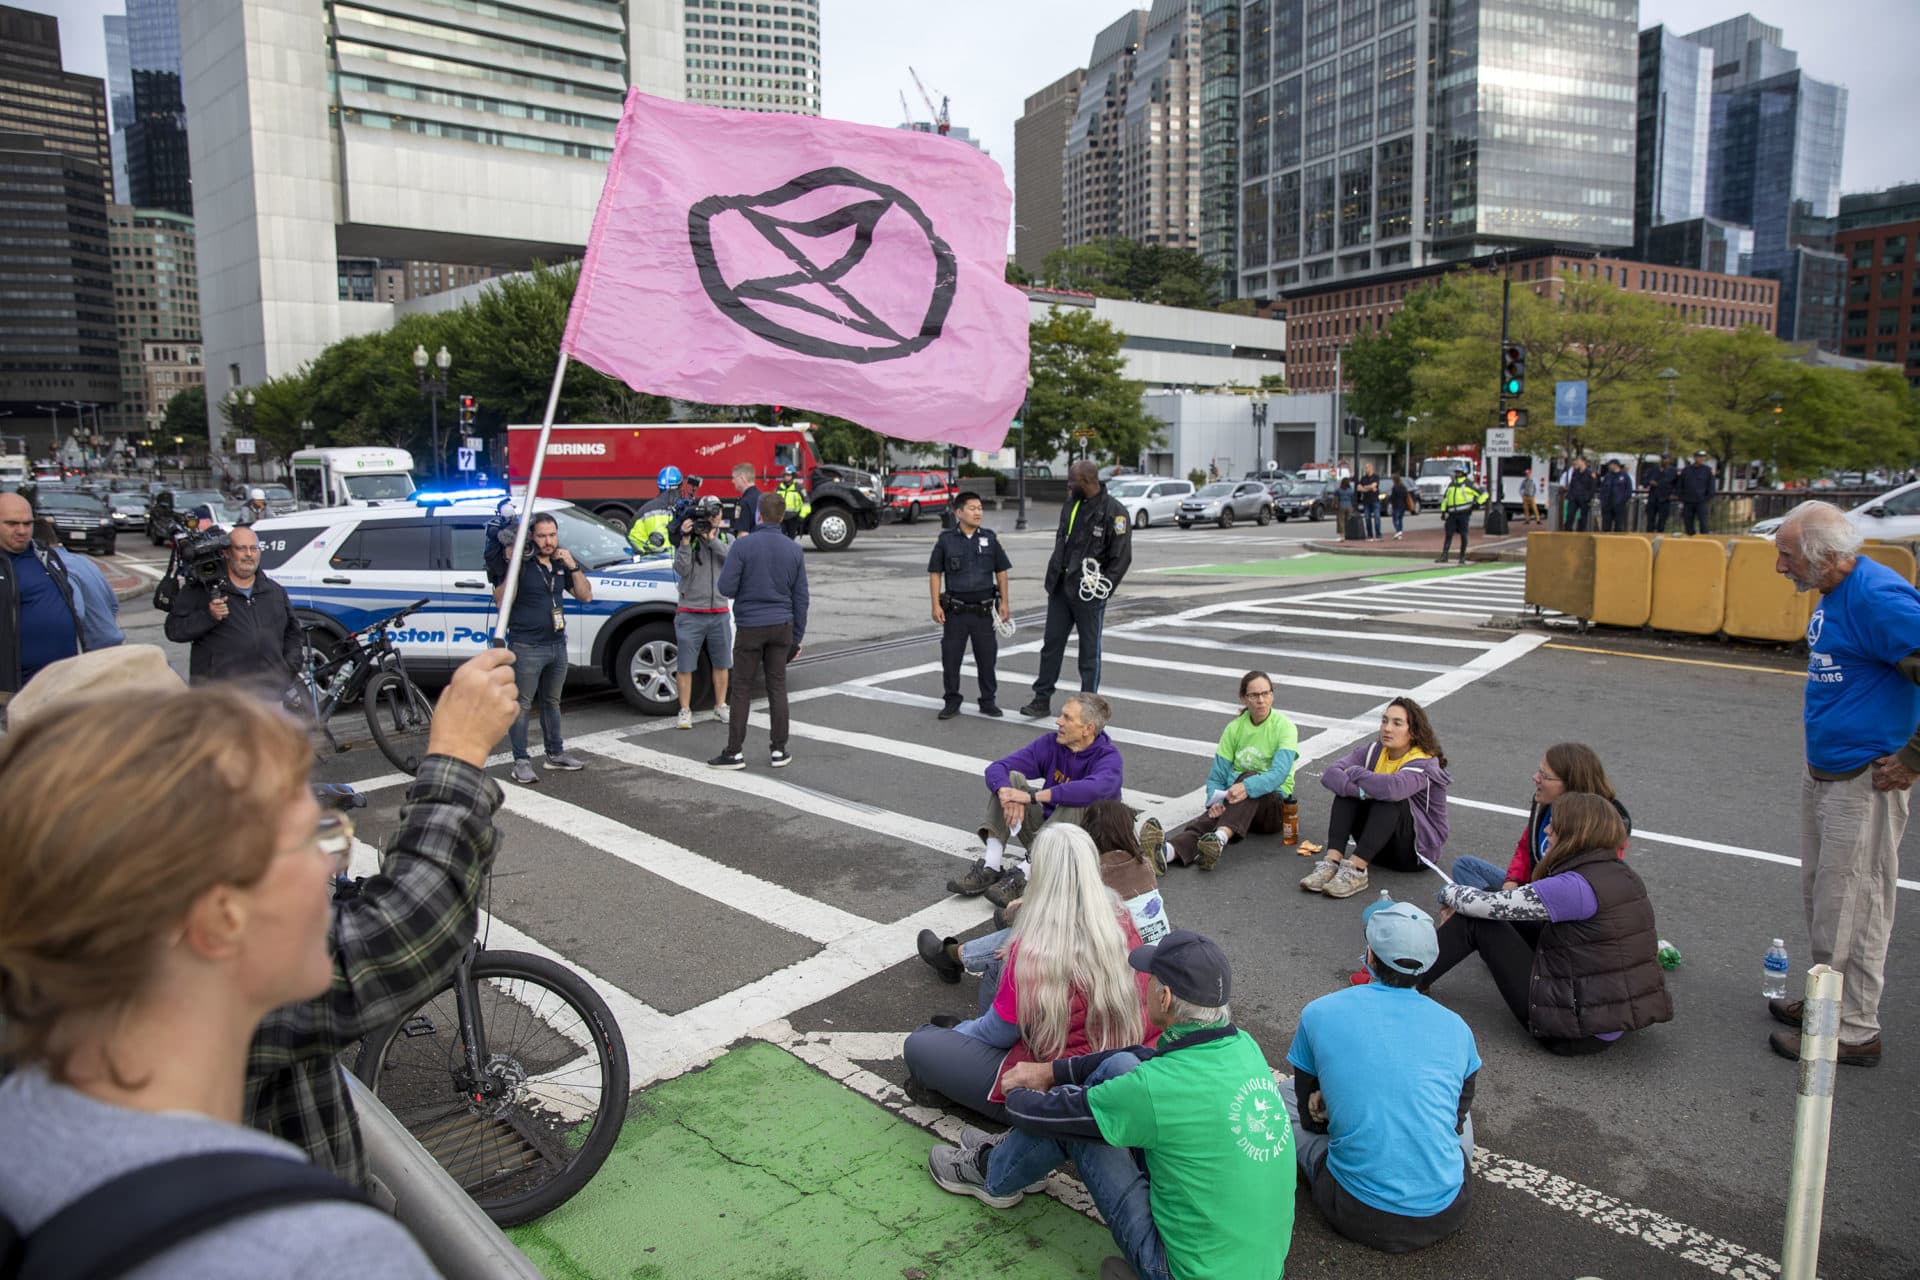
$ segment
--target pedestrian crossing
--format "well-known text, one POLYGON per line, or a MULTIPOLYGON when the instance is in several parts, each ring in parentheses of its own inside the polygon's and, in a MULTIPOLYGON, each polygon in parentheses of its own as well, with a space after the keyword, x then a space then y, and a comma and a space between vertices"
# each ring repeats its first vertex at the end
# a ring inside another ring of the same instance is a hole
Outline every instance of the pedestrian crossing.
POLYGON ((1316 617, 1345 622, 1413 613, 1480 623, 1499 616, 1518 615, 1526 611, 1524 565, 1394 581, 1370 580, 1356 586, 1344 586, 1294 595, 1283 601, 1259 605, 1254 611, 1274 617, 1316 617))

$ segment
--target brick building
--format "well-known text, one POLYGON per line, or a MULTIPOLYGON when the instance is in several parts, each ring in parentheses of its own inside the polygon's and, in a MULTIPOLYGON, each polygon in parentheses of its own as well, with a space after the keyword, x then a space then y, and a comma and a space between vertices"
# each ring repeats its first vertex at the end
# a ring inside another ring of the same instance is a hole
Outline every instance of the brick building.
POLYGON ((1920 388, 1920 270, 1914 266, 1920 254, 1920 183, 1903 185, 1882 192, 1842 196, 1835 247, 1846 263, 1847 279, 1841 349, 1842 355, 1900 364, 1910 384, 1920 388))

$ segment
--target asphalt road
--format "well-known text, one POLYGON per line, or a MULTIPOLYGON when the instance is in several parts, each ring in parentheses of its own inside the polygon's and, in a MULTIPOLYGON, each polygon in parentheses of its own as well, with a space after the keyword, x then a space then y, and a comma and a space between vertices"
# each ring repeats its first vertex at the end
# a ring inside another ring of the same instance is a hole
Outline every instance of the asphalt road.
MULTIPOLYGON (((1785 936, 1799 972, 1809 963, 1794 858, 1800 759, 1800 662, 1790 654, 1637 638, 1483 628, 1517 601, 1518 570, 1399 582, 1315 574, 1335 562, 1287 559, 1324 526, 1145 532, 1110 613, 1104 680, 1135 800, 1184 818, 1205 771, 1240 669, 1266 668, 1316 759, 1301 769, 1302 829, 1324 840, 1327 809, 1317 770, 1368 730, 1389 693, 1409 690, 1430 703, 1455 777, 1449 852, 1507 860, 1544 745, 1575 738, 1599 750, 1636 821, 1632 859, 1652 889, 1661 930, 1686 957, 1669 979, 1678 1017, 1596 1058, 1561 1060, 1539 1050, 1509 1016, 1485 973, 1470 961, 1434 993, 1473 1026, 1485 1064, 1473 1116, 1482 1150, 1473 1223, 1460 1237, 1411 1257, 1387 1258, 1340 1241, 1302 1203, 1288 1274, 1658 1276, 1777 1274, 1797 1069, 1769 1052, 1759 964, 1771 936, 1785 936), (1274 560, 1273 577, 1165 570, 1274 560)), ((492 907, 500 941, 551 948, 615 992, 639 1083, 682 1071, 748 1036, 843 1036, 847 1057, 899 1084, 898 1038, 935 1012, 970 1012, 973 987, 945 987, 912 955, 915 930, 963 932, 983 924, 987 907, 945 895, 943 881, 966 865, 984 796, 977 769, 1041 731, 1020 718, 933 720, 940 682, 922 575, 933 528, 878 530, 843 556, 808 555, 817 620, 794 679, 794 766, 768 771, 764 725, 750 734, 746 773, 705 771, 725 729, 705 720, 691 733, 637 718, 612 694, 582 685, 567 706, 568 741, 593 767, 510 791, 492 907)), ((1361 950, 1360 907, 1296 891, 1308 863, 1265 836, 1233 847, 1216 873, 1173 870, 1165 886, 1172 921, 1219 938, 1235 963, 1236 1017, 1281 1064, 1301 1006, 1344 983, 1361 950)), ((1885 1061, 1877 1070, 1842 1069, 1836 1091, 1821 1273, 1832 1278, 1920 1275, 1920 1241, 1899 1188, 1920 1161, 1920 1058, 1906 1033, 1920 1004, 1920 950, 1897 931, 1888 966, 1885 1061)), ((326 763, 324 777, 376 784, 362 833, 375 844, 391 829, 401 786, 375 751, 358 750, 326 763)), ((1052 520, 1037 515, 1027 535, 1010 535, 1018 612, 1034 608, 1052 520)), ((1024 702, 1038 627, 1024 627, 1001 660, 1004 706, 1024 702)), ((1377 872, 1374 887, 1429 903, 1435 877, 1377 872)), ((123 618, 131 639, 155 639, 157 617, 136 600, 123 618)), ((1918 880, 1908 838, 1904 874, 1918 880)))

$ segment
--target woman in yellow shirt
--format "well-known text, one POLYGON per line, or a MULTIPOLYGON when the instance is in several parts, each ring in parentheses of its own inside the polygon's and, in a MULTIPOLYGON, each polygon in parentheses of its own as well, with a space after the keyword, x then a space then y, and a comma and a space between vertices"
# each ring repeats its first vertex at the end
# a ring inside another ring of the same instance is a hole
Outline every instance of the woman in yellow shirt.
POLYGON ((1445 755, 1425 711, 1405 696, 1393 699, 1382 712, 1380 734, 1374 742, 1361 744, 1322 772, 1322 784, 1333 793, 1325 858, 1301 883, 1301 889, 1341 899, 1368 888, 1368 866, 1377 863, 1393 870, 1418 871, 1421 857, 1437 859, 1448 837, 1447 789, 1451 782, 1445 755))

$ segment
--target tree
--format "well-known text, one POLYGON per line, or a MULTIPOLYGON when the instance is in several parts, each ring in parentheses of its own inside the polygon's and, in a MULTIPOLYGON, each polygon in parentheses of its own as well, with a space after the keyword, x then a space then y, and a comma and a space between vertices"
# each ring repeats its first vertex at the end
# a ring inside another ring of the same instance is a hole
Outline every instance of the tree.
POLYGON ((1218 275, 1197 252, 1160 245, 1144 245, 1122 238, 1112 238, 1052 251, 1044 261, 1038 278, 1052 287, 1090 293, 1098 296, 1193 308, 1208 308, 1218 303, 1218 275))
POLYGON ((178 392, 166 404, 159 434, 170 443, 173 436, 204 441, 207 437, 208 428, 206 391, 203 385, 195 385, 178 392))
POLYGON ((305 438, 301 424, 310 416, 311 388, 304 368, 299 372, 270 379, 230 394, 220 402, 220 410, 230 432, 248 435, 256 441, 257 461, 264 471, 268 469, 267 459, 276 459, 289 464, 292 454, 304 446, 305 438), (254 396, 250 422, 243 407, 245 396, 250 393, 254 396))
POLYGON ((1033 382, 1026 423, 1028 457, 1051 458, 1076 445, 1071 433, 1084 426, 1095 434, 1086 451, 1116 462, 1134 464, 1148 445, 1164 438, 1158 423, 1143 411, 1140 383, 1124 377, 1123 334, 1082 308, 1054 308, 1030 326, 1030 366, 1033 382))
POLYGON ((1370 438, 1390 444, 1406 437, 1406 420, 1414 411, 1416 395, 1413 373, 1422 356, 1422 342, 1449 340, 1462 328, 1468 299, 1443 279, 1433 287, 1413 290, 1384 330, 1359 332, 1344 357, 1343 371, 1354 387, 1345 400, 1345 409, 1367 422, 1370 438))

